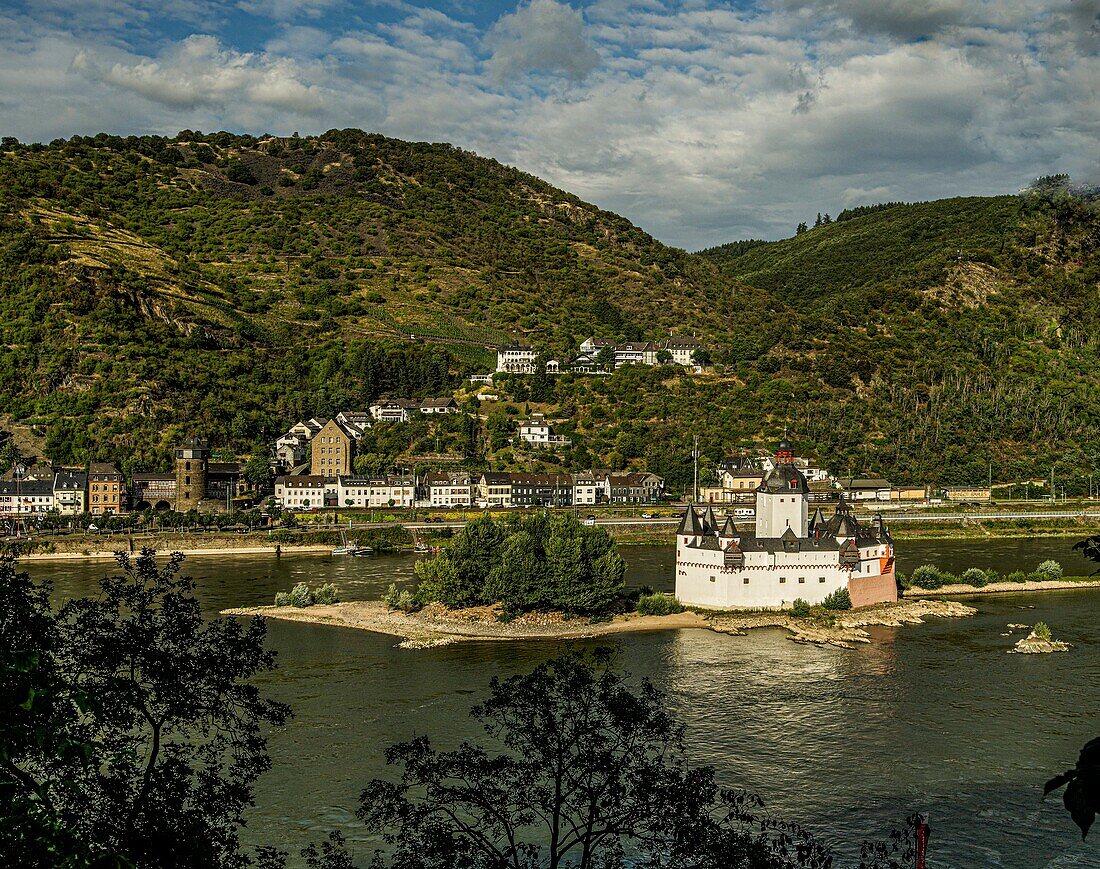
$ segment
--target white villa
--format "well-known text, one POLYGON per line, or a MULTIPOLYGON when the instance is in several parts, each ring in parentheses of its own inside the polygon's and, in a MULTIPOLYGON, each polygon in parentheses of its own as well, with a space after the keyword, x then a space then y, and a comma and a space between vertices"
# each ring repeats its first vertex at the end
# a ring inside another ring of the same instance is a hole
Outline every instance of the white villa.
POLYGON ((520 425, 518 435, 520 440, 536 446, 571 446, 571 439, 565 436, 554 434, 551 426, 547 423, 543 414, 534 413, 531 418, 520 425))
POLYGON ((809 482, 794 463, 790 443, 784 438, 778 446, 773 469, 765 473, 756 490, 756 514, 754 527, 739 528, 730 516, 720 528, 712 507, 700 514, 690 505, 677 529, 676 594, 682 603, 719 609, 746 608, 788 609, 799 598, 818 605, 831 593, 846 587, 855 607, 897 600, 893 543, 879 516, 870 527, 860 524, 842 499, 833 516, 826 519, 818 508, 811 518, 808 510, 809 482))
POLYGON ((532 348, 518 345, 498 348, 496 372, 504 372, 526 374, 535 374, 538 357, 538 352, 532 348))

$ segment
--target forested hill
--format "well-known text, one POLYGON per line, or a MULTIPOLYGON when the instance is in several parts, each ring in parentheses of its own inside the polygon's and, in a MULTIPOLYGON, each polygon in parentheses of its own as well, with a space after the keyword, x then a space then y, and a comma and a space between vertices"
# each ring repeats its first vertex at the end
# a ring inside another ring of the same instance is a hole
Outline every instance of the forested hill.
MULTIPOLYGON (((0 404, 13 418, 48 423, 50 456, 61 461, 82 460, 92 451, 153 456, 185 431, 206 431, 214 441, 240 449, 298 418, 364 404, 381 394, 424 396, 450 390, 467 369, 486 367, 493 357, 485 348, 526 337, 553 353, 565 353, 591 333, 656 338, 672 329, 717 332, 738 294, 711 264, 659 243, 621 217, 600 210, 531 176, 448 145, 410 143, 355 131, 335 131, 315 139, 180 134, 177 138, 96 136, 27 147, 8 139, 0 149, 0 404)), ((736 304, 752 309, 761 293, 736 304)))
POLYGON ((334 131, 317 138, 182 134, 175 138, 80 136, 46 146, 0 143, 0 425, 39 423, 54 461, 113 459, 135 469, 160 467, 171 442, 198 432, 225 447, 245 451, 297 419, 364 405, 377 397, 450 394, 472 370, 488 370, 489 348, 521 337, 562 359, 588 334, 633 340, 696 332, 712 350, 716 370, 692 377, 672 370, 624 370, 608 378, 573 377, 499 384, 521 413, 529 403, 551 414, 575 443, 573 450, 534 459, 506 448, 514 418, 498 408, 481 431, 430 431, 425 421, 400 432, 377 431, 364 446, 383 462, 441 450, 465 453, 477 466, 563 468, 648 466, 679 486, 687 478, 690 435, 699 432, 707 461, 742 445, 763 445, 789 424, 802 447, 841 469, 947 482, 984 480, 991 460, 1002 478, 1044 476, 1055 458, 1086 474, 1100 456, 1097 271, 1098 219, 1094 203, 1055 178, 1026 195, 856 209, 786 241, 735 244, 693 255, 663 246, 634 225, 520 171, 447 145, 409 143, 357 131, 334 131))

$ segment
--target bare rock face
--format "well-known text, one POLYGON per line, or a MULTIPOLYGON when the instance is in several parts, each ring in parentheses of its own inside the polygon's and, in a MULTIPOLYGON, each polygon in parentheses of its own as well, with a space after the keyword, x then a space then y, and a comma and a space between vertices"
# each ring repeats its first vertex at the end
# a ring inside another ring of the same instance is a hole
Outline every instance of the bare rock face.
POLYGON ((1049 630, 1038 632, 1033 628, 1028 636, 1018 641, 1010 653, 1031 654, 1041 654, 1070 651, 1070 644, 1053 639, 1049 634, 1049 630))

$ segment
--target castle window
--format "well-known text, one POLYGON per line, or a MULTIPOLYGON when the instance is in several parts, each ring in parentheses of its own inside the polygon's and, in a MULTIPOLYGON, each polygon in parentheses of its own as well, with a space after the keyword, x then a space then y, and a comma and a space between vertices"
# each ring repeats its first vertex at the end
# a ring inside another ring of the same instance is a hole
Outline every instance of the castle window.
POLYGON ((743 580, 743 584, 749 584, 749 580, 750 581, 748 577, 745 577, 743 580))
POLYGON ((785 584, 786 582, 786 577, 780 577, 779 579, 779 583, 781 584, 785 584))
POLYGON ((714 576, 710 576, 709 581, 713 583, 714 582, 716 582, 716 577, 714 576))
POLYGON ((826 578, 824 577, 819 577, 819 583, 824 583, 826 582, 826 578))
POLYGON ((799 583, 802 584, 806 583, 805 582, 805 578, 804 577, 800 577, 799 579, 799 583))

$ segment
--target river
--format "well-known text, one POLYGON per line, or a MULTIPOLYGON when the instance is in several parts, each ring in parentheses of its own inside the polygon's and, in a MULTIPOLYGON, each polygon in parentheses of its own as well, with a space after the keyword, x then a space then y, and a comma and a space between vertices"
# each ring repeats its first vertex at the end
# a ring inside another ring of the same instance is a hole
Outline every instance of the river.
MULTIPOLYGON (((626 635, 613 638, 623 668, 662 686, 687 729, 691 760, 716 765, 723 783, 747 787, 764 795, 773 810, 843 843, 884 836, 914 810, 931 813, 933 867, 1100 867, 1100 831, 1084 844, 1057 799, 1039 800, 1045 778, 1071 766, 1081 745, 1100 731, 1100 589, 974 597, 978 617, 899 628, 873 628, 874 644, 853 650, 796 645, 780 630, 755 631, 743 638, 696 630, 626 635), (1075 648, 1067 655, 1010 656, 1006 624, 1042 620, 1075 648)), ((357 795, 369 779, 387 774, 382 753, 387 745, 426 732, 441 746, 481 736, 466 714, 492 677, 526 670, 560 648, 551 642, 464 643, 421 651, 399 650, 390 636, 272 620, 269 634, 280 668, 261 678, 267 692, 293 706, 297 717, 271 735, 272 770, 260 780, 245 839, 297 849, 337 826, 350 838, 364 864, 375 846, 354 819, 357 795)), ((335 581, 345 598, 377 598, 392 581, 411 582, 413 558, 406 556, 346 559, 305 556, 189 558, 185 569, 196 578, 203 607, 211 616, 223 607, 262 604, 297 581, 335 581)), ((1069 550, 1070 540, 917 541, 898 544, 901 571, 930 561, 954 572, 973 565, 1009 572, 1055 557, 1072 573, 1087 573, 1087 563, 1069 550)), ((669 547, 623 547, 631 582, 671 590, 673 550, 669 547)), ((31 572, 52 578, 58 599, 89 593, 109 566, 90 563, 32 563, 31 572)))

